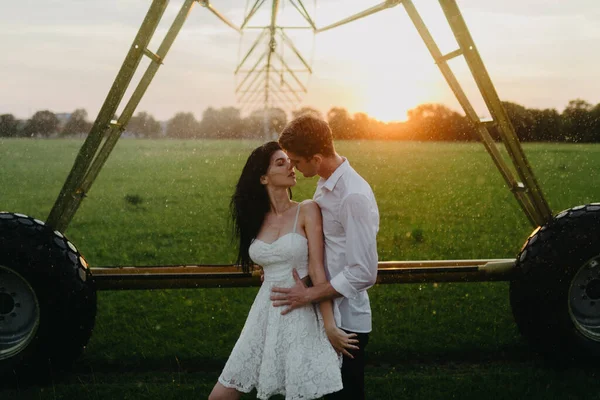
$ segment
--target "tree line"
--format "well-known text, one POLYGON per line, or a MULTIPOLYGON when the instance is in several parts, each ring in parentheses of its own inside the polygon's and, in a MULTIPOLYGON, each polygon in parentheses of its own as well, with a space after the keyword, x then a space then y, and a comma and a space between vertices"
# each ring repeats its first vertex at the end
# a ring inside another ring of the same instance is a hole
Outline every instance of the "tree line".
MULTIPOLYGON (((332 107, 325 116, 309 106, 292 112, 292 119, 304 113, 313 113, 328 120, 335 139, 363 139, 419 141, 466 141, 477 140, 476 127, 464 116, 441 104, 422 104, 408 111, 408 121, 383 123, 364 113, 351 114, 344 108, 332 107)), ((202 138, 225 139, 264 139, 266 132, 274 138, 288 122, 288 115, 279 108, 255 111, 246 117, 241 117, 241 110, 234 107, 215 108, 209 107, 203 112, 200 121, 190 112, 177 113, 163 125, 147 112, 141 112, 132 117, 125 131, 126 135, 142 138, 157 138, 198 139, 202 138)), ((580 99, 570 101, 561 114, 555 109, 533 109, 511 102, 502 102, 520 140, 525 142, 532 141, 581 143, 600 142, 600 104, 593 105, 580 99)), ((11 114, 0 115, 0 137, 70 137, 87 135, 92 125, 84 109, 76 109, 66 120, 60 121, 56 114, 48 110, 38 111, 29 120, 18 120, 11 114)), ((493 127, 489 130, 493 138, 499 139, 498 132, 493 127)))

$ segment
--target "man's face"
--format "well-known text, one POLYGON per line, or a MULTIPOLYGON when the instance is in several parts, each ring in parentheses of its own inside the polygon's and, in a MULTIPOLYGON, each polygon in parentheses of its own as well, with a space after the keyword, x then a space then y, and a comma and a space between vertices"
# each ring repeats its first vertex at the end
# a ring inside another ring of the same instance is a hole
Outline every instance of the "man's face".
POLYGON ((318 161, 314 156, 309 159, 301 156, 287 150, 287 154, 291 162, 292 166, 301 172, 305 177, 309 178, 317 175, 318 165, 318 161))

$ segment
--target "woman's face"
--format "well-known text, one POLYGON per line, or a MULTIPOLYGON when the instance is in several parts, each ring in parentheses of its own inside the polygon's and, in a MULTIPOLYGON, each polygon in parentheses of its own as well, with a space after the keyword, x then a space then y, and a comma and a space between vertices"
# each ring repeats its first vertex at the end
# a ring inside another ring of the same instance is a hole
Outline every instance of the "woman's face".
POLYGON ((282 150, 278 150, 272 154, 269 167, 266 174, 261 179, 261 183, 275 187, 281 187, 288 188, 294 186, 296 183, 295 173, 290 160, 282 150))

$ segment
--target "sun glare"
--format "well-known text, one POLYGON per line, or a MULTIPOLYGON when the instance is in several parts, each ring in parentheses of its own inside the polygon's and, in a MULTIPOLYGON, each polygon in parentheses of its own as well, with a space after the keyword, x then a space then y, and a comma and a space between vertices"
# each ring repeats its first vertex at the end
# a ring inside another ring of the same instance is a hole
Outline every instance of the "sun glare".
POLYGON ((400 121, 405 121, 409 110, 416 107, 420 104, 430 102, 433 96, 430 89, 426 83, 420 84, 416 81, 408 79, 399 79, 391 75, 383 76, 379 77, 372 77, 360 100, 362 104, 358 107, 370 116, 383 122, 400 121))
MULTIPOLYGON (((408 110, 416 107, 420 104, 434 101, 439 92, 437 71, 434 64, 429 60, 416 60, 412 58, 406 58, 404 51, 390 51, 389 47, 381 50, 381 56, 377 64, 373 63, 367 63, 362 74, 364 80, 356 85, 356 91, 360 93, 357 108, 368 114, 372 117, 384 122, 397 121, 406 121, 408 110)), ((410 51, 420 43, 404 44, 403 49, 410 51)))
MULTIPOLYGON (((352 99, 346 98, 346 105, 351 112, 363 112, 374 118, 384 122, 397 121, 405 121, 409 110, 423 103, 440 101, 440 74, 431 57, 409 18, 399 8, 386 13, 381 13, 346 26, 338 31, 341 40, 329 42, 326 37, 321 37, 320 48, 322 56, 344 63, 343 68, 339 68, 335 80, 352 89, 353 94, 352 99)), ((434 6, 425 2, 420 4, 421 11, 428 15, 434 10, 434 6)), ((433 18, 435 25, 441 25, 440 21, 433 18)))

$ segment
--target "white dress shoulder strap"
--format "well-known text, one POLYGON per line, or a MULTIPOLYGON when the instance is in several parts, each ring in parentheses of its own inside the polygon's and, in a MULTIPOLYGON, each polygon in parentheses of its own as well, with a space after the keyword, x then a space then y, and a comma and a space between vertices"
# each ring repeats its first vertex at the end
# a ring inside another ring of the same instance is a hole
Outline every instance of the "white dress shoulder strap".
POLYGON ((296 214, 294 223, 292 232, 295 233, 296 233, 296 230, 298 218, 300 209, 301 203, 298 203, 297 211, 296 214))

